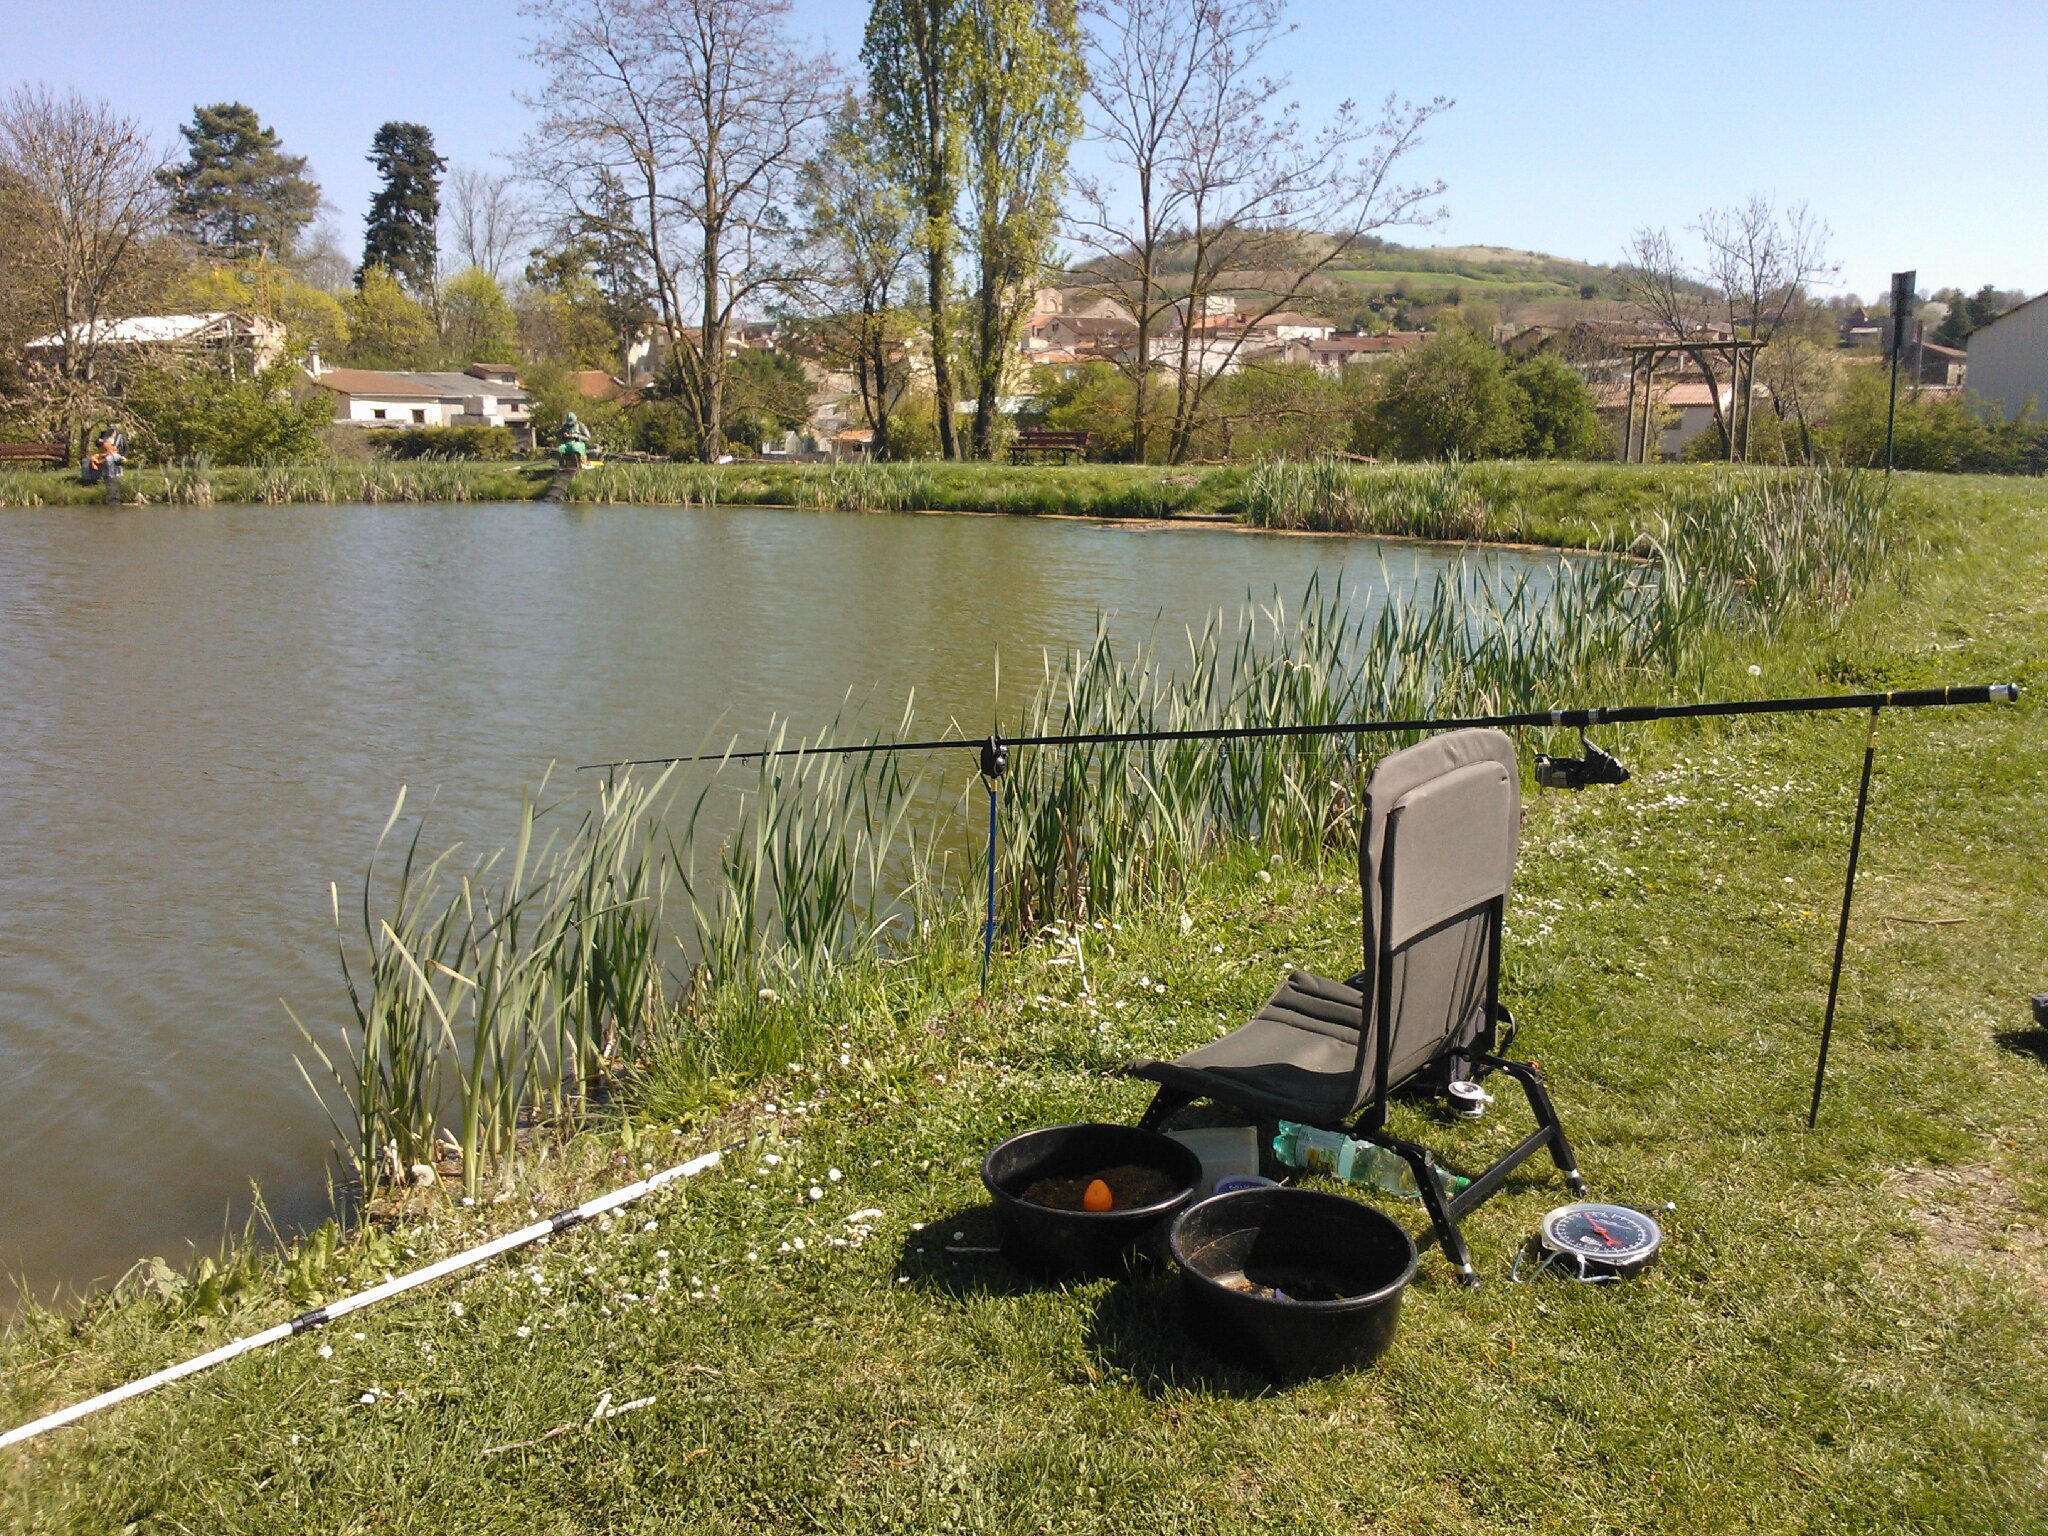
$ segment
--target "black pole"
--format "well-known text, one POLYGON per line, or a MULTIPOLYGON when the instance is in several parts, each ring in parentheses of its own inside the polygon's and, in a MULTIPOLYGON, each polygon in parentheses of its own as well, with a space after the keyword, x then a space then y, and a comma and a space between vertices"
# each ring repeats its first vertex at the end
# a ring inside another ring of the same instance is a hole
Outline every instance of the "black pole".
POLYGON ((1832 711, 1969 705, 2018 700, 2018 684, 1996 683, 1870 693, 1658 705, 1635 705, 1543 710, 1488 715, 1191 729, 1042 735, 983 741, 957 737, 922 741, 853 743, 612 761, 579 765, 578 771, 705 762, 730 763, 774 758, 963 749, 1066 746, 1194 740, 1224 740, 1411 733, 1468 728, 1573 728, 1664 720, 1832 711))
POLYGON ((1861 774, 1828 996, 1809 1112, 1809 1129, 1816 1127, 1841 978, 1862 834, 1864 826, 1877 734, 1878 708, 1872 707, 1861 774))
POLYGON ((1885 473, 1888 477, 1893 473, 1894 459, 1893 441, 1899 366, 1899 346, 1895 343, 1892 350, 1889 390, 1885 452, 1885 473))
POLYGON ((980 769, 989 804, 987 897, 980 988, 983 998, 987 992, 996 922, 996 864, 998 849, 998 785, 1006 766, 1007 756, 1001 739, 992 736, 981 744, 980 769))
POLYGON ((1893 428, 1896 410, 1899 362, 1906 336, 1906 328, 1914 307, 1914 298, 1917 286, 1917 271, 1892 273, 1891 302, 1891 359, 1886 441, 1885 472, 1888 478, 1893 471, 1893 428))

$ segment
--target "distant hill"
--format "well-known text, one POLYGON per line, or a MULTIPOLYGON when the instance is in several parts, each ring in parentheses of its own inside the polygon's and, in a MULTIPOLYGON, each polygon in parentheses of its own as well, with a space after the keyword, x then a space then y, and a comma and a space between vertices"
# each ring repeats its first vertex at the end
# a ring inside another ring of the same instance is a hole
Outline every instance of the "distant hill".
POLYGON ((1318 281, 1316 296, 1331 312, 1348 319, 1346 312, 1366 307, 1377 312, 1399 305, 1411 309, 1483 299, 1499 307, 1504 317, 1557 322, 1612 310, 1622 297, 1614 267, 1508 247, 1488 246, 1411 247, 1369 239, 1361 243, 1357 260, 1347 256, 1342 266, 1330 268, 1318 281))
MULTIPOLYGON (((1316 279, 1300 307, 1324 312, 1341 324, 1406 322, 1446 304, 1484 301, 1496 307, 1504 319, 1528 323, 1561 324, 1620 313, 1622 298, 1615 267, 1508 247, 1488 246, 1411 247, 1369 237, 1316 279)), ((1169 253, 1163 265, 1169 275, 1185 268, 1169 253)), ((1247 292, 1256 284, 1255 274, 1238 274, 1247 292)))

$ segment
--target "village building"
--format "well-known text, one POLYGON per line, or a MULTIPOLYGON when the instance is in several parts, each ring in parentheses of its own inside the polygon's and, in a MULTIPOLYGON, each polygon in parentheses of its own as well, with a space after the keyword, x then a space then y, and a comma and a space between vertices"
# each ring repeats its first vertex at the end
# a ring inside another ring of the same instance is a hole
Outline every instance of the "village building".
POLYGON ((2011 309, 1970 333, 1965 339, 1967 392, 1984 402, 1996 406, 2010 418, 2032 406, 2037 412, 2048 407, 2048 292, 2011 309))
POLYGON ((369 428, 392 427, 508 426, 523 435, 530 433, 531 397, 518 383, 515 370, 508 365, 474 364, 462 372, 398 371, 323 367, 315 354, 306 371, 307 383, 334 396, 335 421, 369 428))
POLYGON ((68 347, 87 341, 96 346, 100 362, 116 373, 133 366, 159 367, 193 362, 215 366, 239 377, 261 372, 275 364, 284 352, 286 331, 281 323, 263 316, 233 312, 137 316, 101 322, 96 330, 88 328, 83 334, 59 332, 29 340, 24 349, 29 365, 54 365, 68 347))
POLYGON ((1382 362, 1427 340, 1428 332, 1417 331, 1393 331, 1375 334, 1332 334, 1302 344, 1301 358, 1326 377, 1339 377, 1348 368, 1382 362))

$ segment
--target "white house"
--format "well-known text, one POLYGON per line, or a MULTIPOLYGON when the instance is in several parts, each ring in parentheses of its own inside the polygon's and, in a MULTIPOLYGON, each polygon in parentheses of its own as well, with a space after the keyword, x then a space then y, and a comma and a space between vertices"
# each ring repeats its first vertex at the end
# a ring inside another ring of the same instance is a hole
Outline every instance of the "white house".
POLYGON ((477 364, 462 372, 406 372, 345 368, 324 368, 315 357, 307 371, 309 383, 335 396, 335 421, 373 427, 505 425, 520 430, 530 423, 531 399, 507 365, 477 364))
POLYGON ((1965 377, 1969 393, 2001 408, 2007 416, 2017 415, 2031 403, 2039 410, 2048 410, 2048 292, 2019 305, 1967 335, 1967 367, 1965 377))
POLYGON ((219 361, 231 371, 261 372, 276 362, 284 350, 286 329, 280 322, 261 316, 232 312, 208 312, 192 314, 151 315, 104 321, 71 334, 60 332, 32 339, 24 349, 31 362, 53 361, 69 346, 95 341, 103 357, 147 363, 182 357, 219 361))

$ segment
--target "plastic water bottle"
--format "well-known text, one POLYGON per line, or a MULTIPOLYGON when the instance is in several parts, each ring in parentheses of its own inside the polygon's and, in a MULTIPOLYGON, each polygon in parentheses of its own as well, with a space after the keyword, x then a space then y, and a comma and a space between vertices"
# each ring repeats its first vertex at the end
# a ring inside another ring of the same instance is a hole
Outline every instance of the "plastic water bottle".
MULTIPOLYGON (((1355 1139, 1336 1132, 1284 1120, 1278 1122, 1272 1148, 1277 1159, 1288 1167, 1325 1174, 1362 1187, 1373 1187, 1403 1199, 1417 1200, 1419 1195, 1409 1163, 1398 1154, 1375 1143, 1355 1139)), ((1469 1181, 1439 1170, 1438 1178, 1445 1194, 1450 1196, 1469 1181)))

